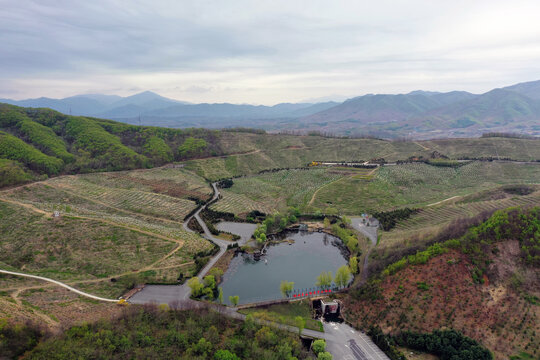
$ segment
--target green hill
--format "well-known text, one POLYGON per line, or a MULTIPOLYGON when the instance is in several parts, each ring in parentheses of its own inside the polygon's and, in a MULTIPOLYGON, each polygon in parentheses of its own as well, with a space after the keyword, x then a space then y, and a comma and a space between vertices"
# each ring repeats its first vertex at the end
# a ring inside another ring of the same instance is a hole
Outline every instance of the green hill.
POLYGON ((268 169, 305 167, 311 161, 365 161, 381 157, 390 162, 416 157, 431 157, 435 151, 452 159, 485 157, 490 158, 510 158, 516 160, 535 161, 540 159, 540 148, 535 140, 507 138, 457 139, 436 140, 427 142, 393 141, 369 138, 337 138, 317 136, 299 136, 279 134, 267 134, 261 131, 241 129, 233 130, 176 129, 131 125, 114 121, 80 116, 70 116, 48 109, 23 108, 0 103, 0 159, 11 160, 0 164, 0 171, 3 175, 1 186, 8 186, 59 174, 69 174, 149 168, 172 162, 190 160, 186 166, 209 180, 256 173, 268 169))

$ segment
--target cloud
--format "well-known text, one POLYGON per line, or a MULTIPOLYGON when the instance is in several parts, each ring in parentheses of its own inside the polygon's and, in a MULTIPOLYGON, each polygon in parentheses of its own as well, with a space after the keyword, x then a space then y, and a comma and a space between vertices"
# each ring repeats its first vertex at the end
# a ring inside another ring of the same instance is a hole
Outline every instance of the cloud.
POLYGON ((536 17, 540 10, 538 1, 464 1, 444 2, 423 0, 337 1, 258 1, 236 0, 232 2, 202 0, 196 1, 81 1, 77 0, 25 1, 0 0, 0 76, 2 95, 19 98, 33 96, 66 96, 84 92, 95 92, 129 94, 133 88, 153 90, 166 96, 194 102, 230 102, 270 103, 301 100, 335 94, 354 96, 370 92, 402 92, 420 88, 435 90, 463 89, 478 92, 520 81, 535 80, 540 72, 540 30, 536 17))

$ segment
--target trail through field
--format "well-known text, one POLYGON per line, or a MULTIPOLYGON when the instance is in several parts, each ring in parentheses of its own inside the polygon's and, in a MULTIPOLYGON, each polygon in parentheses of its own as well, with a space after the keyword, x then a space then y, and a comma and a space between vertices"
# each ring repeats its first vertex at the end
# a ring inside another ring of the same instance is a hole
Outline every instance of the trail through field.
POLYGON ((462 197, 463 196, 454 196, 449 198, 430 204, 425 206, 434 206, 440 204, 444 202, 450 201, 450 200, 462 197))
POLYGON ((414 142, 414 143, 422 148, 427 151, 428 151, 431 149, 427 147, 418 142, 414 142))
POLYGON ((119 300, 114 299, 110 299, 104 298, 87 293, 74 288, 66 284, 56 280, 40 276, 33 275, 22 273, 5 270, 0 269, 0 273, 5 274, 30 278, 36 279, 49 282, 54 284, 65 288, 82 296, 101 301, 110 302, 116 302, 119 300))
POLYGON ((36 207, 34 205, 10 199, 5 199, 7 198, 0 197, 0 201, 1 201, 9 203, 16 205, 21 206, 30 210, 41 214, 47 217, 52 217, 52 214, 49 212, 47 212, 36 207))
MULTIPOLYGON (((66 217, 89 220, 97 221, 111 225, 123 228, 140 233, 151 236, 156 237, 168 241, 176 243, 180 245, 180 248, 184 243, 184 241, 177 239, 170 238, 159 234, 147 231, 131 226, 119 223, 109 220, 97 217, 92 217, 80 215, 63 215, 66 217)), ((2 201, 21 206, 43 215, 47 217, 52 217, 51 213, 40 209, 31 204, 26 203, 0 197, 0 201, 2 201)))
MULTIPOLYGON (((51 328, 58 328, 61 324, 56 320, 38 310, 32 309, 32 314, 38 317, 51 328)), ((15 299, 16 303, 11 302, 6 299, 0 298, 0 307, 5 310, 9 310, 9 309, 14 307, 20 309, 24 312, 26 307, 17 299, 15 299)))
MULTIPOLYGON (((343 180, 346 179, 351 178, 358 175, 359 174, 351 174, 351 175, 343 177, 327 183, 317 189, 312 196, 307 206, 311 206, 314 202, 316 198, 316 197, 320 190, 330 185, 343 180)), ((371 176, 378 169, 376 168, 375 168, 365 175, 367 176, 371 176)))

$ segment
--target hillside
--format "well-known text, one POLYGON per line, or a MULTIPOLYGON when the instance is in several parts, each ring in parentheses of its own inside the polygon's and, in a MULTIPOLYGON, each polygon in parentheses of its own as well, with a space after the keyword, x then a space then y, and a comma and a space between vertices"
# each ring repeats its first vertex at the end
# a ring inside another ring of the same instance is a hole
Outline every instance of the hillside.
POLYGON ((118 170, 153 167, 174 161, 188 158, 221 154, 225 151, 215 138, 219 135, 214 132, 200 129, 175 130, 162 128, 140 127, 110 121, 91 118, 70 116, 46 109, 21 108, 5 104, 0 104, 0 173, 2 173, 2 186, 11 185, 26 181, 64 173, 74 173, 111 170, 118 170))
POLYGON ((460 239, 437 244, 388 266, 379 277, 353 291, 347 299, 347 318, 362 329, 377 324, 385 333, 398 334, 404 331, 426 333, 438 329, 453 328, 480 342, 494 352, 497 359, 501 359, 524 352, 531 354, 534 359, 540 354, 540 343, 537 335, 540 330, 540 287, 538 281, 540 274, 540 253, 538 249, 540 225, 540 208, 525 210, 511 208, 496 213, 480 225, 473 227, 460 239))
POLYGON ((439 140, 427 142, 397 142, 375 139, 353 139, 267 134, 261 131, 244 130, 226 131, 199 129, 173 129, 131 125, 102 119, 66 115, 47 109, 22 108, 0 103, 0 162, 1 186, 8 186, 59 174, 71 174, 101 171, 112 171, 153 167, 176 161, 195 160, 187 162, 186 166, 203 177, 213 180, 221 178, 256 173, 262 170, 291 167, 303 167, 314 160, 337 161, 365 161, 383 156, 388 161, 405 160, 410 157, 429 157, 435 151, 450 158, 509 158, 514 160, 533 161, 540 159, 540 147, 535 140, 494 137, 487 138, 439 140))

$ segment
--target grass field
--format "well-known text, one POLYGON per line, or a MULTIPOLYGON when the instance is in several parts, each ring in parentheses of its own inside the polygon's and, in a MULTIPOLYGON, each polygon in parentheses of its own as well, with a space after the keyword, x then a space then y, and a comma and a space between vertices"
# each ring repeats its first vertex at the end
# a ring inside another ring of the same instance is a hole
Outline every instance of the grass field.
POLYGON ((253 143, 254 149, 251 153, 222 157, 194 160, 188 162, 186 168, 195 172, 200 176, 212 180, 234 176, 255 174, 263 170, 278 168, 291 168, 304 167, 313 160, 334 161, 351 161, 368 160, 382 157, 390 161, 394 161, 414 155, 428 155, 428 151, 424 150, 420 145, 412 142, 393 142, 371 139, 340 139, 313 137, 309 136, 264 135, 245 134, 245 140, 253 143))
POLYGON ((246 315, 251 314, 257 318, 281 323, 293 326, 297 326, 294 319, 298 316, 301 316, 306 322, 305 328, 307 329, 324 332, 321 322, 312 318, 309 304, 303 302, 295 302, 283 304, 277 304, 262 308, 249 308, 240 310, 239 312, 246 315))
POLYGON ((298 206, 302 207, 310 201, 316 190, 351 173, 343 170, 328 168, 315 168, 307 170, 296 169, 290 170, 285 170, 235 179, 232 188, 222 190, 223 198, 211 207, 216 210, 232 212, 236 214, 244 214, 252 210, 258 210, 267 213, 283 210, 288 206, 298 206))
POLYGON ((455 196, 463 196, 483 190, 490 189, 506 184, 532 184, 540 182, 540 165, 527 165, 511 163, 479 162, 472 162, 458 168, 438 167, 419 163, 380 167, 372 181, 366 181, 350 177, 329 185, 318 191, 316 198, 312 204, 314 208, 324 209, 329 206, 335 207, 345 214, 356 215, 362 212, 385 211, 400 207, 422 207, 455 196))

